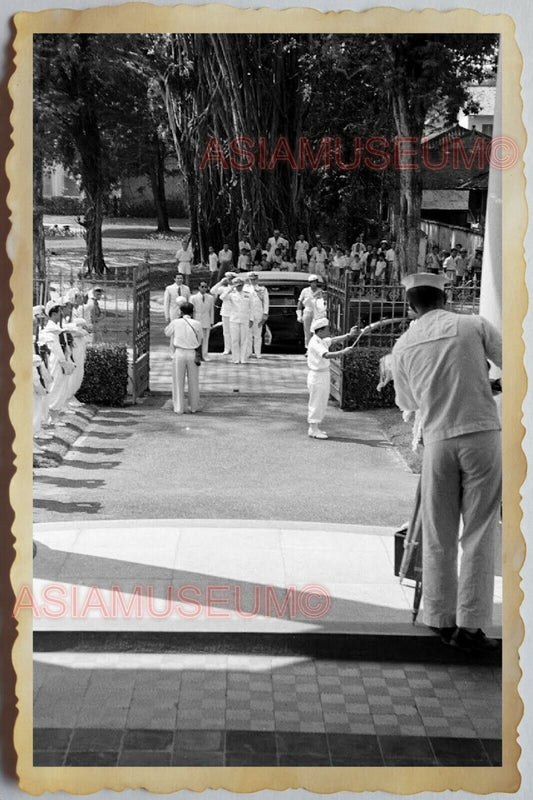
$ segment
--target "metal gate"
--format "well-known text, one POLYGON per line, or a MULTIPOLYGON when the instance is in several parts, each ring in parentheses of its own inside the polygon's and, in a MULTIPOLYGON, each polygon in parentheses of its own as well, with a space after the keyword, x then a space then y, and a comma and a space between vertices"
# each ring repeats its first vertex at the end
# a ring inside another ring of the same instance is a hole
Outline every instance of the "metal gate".
POLYGON ((83 276, 81 271, 77 273, 72 265, 60 253, 47 256, 46 275, 38 280, 34 289, 34 297, 38 303, 46 304, 49 299, 64 298, 73 290, 86 297, 97 287, 102 289, 102 297, 99 304, 102 313, 94 342, 122 345, 126 346, 128 355, 128 395, 133 403, 149 388, 150 316, 150 273, 149 256, 145 253, 144 260, 125 264, 114 264, 111 271, 101 276, 83 276))
MULTIPOLYGON (((350 272, 340 277, 332 269, 328 277, 327 291, 328 305, 328 315, 333 336, 344 334, 356 325, 361 330, 372 323, 382 321, 382 325, 376 326, 360 339, 359 347, 376 347, 392 349, 397 338, 406 330, 410 323, 405 293, 401 285, 372 285, 353 282, 350 272)), ((457 286, 446 288, 447 308, 458 313, 467 314, 479 314, 479 302, 480 288, 475 282, 466 281, 457 286)), ((331 361, 331 396, 344 408, 344 359, 331 361)))

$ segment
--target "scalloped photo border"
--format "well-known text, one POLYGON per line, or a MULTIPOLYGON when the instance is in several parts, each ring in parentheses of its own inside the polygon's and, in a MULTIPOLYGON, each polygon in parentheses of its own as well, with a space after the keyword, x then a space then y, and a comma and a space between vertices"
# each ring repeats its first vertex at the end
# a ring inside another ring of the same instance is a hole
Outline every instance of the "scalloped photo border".
POLYGON ((519 692, 520 677, 519 652, 525 630, 519 611, 523 597, 519 574, 525 558, 525 542, 521 532, 521 487, 526 477, 526 459, 521 446, 523 437, 522 406, 526 391, 522 327, 527 308, 523 242, 528 220, 523 159, 526 141, 520 87, 523 59, 515 39, 512 16, 483 14, 467 9, 442 12, 431 9, 412 11, 381 7, 362 12, 324 12, 306 8, 244 10, 221 4, 165 7, 141 3, 105 6, 83 10, 55 10, 15 14, 15 69, 8 86, 12 102, 13 147, 5 164, 10 185, 8 197, 12 226, 6 247, 12 267, 10 286, 14 308, 8 320, 8 335, 14 348, 11 364, 15 386, 8 409, 14 431, 15 472, 10 485, 10 502, 14 514, 15 560, 10 573, 14 596, 32 580, 32 430, 28 422, 32 416, 31 348, 27 345, 32 321, 32 204, 32 36, 39 33, 219 32, 416 33, 499 33, 503 105, 503 134, 513 135, 521 156, 514 167, 502 173, 503 255, 503 340, 504 344, 503 395, 503 530, 503 765, 499 767, 261 768, 33 767, 32 616, 27 609, 17 619, 18 635, 13 647, 18 715, 14 733, 20 787, 32 795, 62 790, 74 794, 89 794, 106 788, 116 790, 142 788, 154 793, 223 788, 233 792, 303 788, 316 793, 384 791, 408 795, 424 791, 462 790, 479 794, 517 791, 520 785, 518 727, 524 709, 519 692))

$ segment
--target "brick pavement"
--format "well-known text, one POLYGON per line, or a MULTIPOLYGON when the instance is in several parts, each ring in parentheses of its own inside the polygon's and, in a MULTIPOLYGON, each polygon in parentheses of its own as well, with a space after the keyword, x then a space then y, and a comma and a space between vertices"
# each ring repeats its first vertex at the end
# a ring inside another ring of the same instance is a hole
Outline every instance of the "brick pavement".
POLYGON ((253 765, 376 766, 497 765, 501 763, 501 671, 493 666, 394 664, 313 659, 298 657, 133 653, 55 653, 36 653, 34 669, 35 699, 34 764, 44 766, 121 766, 222 766, 253 765))

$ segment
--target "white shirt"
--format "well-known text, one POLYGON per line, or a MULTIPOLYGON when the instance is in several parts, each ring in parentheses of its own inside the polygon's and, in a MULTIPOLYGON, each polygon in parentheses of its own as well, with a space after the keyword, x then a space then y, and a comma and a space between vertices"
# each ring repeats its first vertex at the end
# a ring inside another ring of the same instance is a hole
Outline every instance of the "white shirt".
POLYGON ((230 305, 227 299, 225 299, 225 296, 229 287, 225 284, 220 281, 213 286, 210 290, 210 294, 215 298, 219 297, 222 301, 220 309, 220 313, 221 317, 229 317, 230 313, 230 305))
POLYGON ((218 266, 218 259, 216 253, 211 253, 213 254, 209 254, 209 271, 213 273, 213 272, 217 272, 218 266))
POLYGON ((171 343, 176 347, 181 349, 194 350, 201 344, 203 336, 202 327, 198 321, 187 316, 172 320, 165 328, 165 335, 171 338, 171 343))
POLYGON ((231 250, 230 249, 226 250, 225 249, 221 249, 218 255, 218 259, 220 263, 227 263, 232 261, 233 255, 231 250))
POLYGON ((186 250, 181 248, 176 252, 176 260, 180 263, 190 263, 193 258, 193 254, 192 249, 188 248, 186 250))
POLYGON ((440 308, 423 315, 399 338, 393 349, 391 362, 397 405, 404 411, 419 411, 424 441, 431 442, 475 432, 500 429, 499 417, 489 382, 487 358, 500 368, 502 361, 501 335, 487 320, 480 316, 457 314, 440 308))
POLYGON ((277 239, 273 236, 269 237, 267 244, 267 248, 268 252, 273 254, 276 248, 282 250, 288 246, 288 243, 286 239, 280 235, 277 239))
POLYGON ((194 319, 200 322, 202 328, 205 329, 210 328, 214 321, 214 299, 212 295, 208 293, 203 294, 198 292, 193 294, 190 300, 194 307, 194 319))
POLYGON ((307 253, 309 246, 307 241, 296 240, 294 248, 296 254, 296 258, 299 259, 307 258, 307 253))
POLYGON ((299 301, 303 306, 305 311, 313 314, 313 319, 322 316, 326 316, 325 302, 322 294, 320 290, 315 293, 310 286, 305 288, 300 292, 299 301))
POLYGON ((177 313, 180 306, 185 302, 189 301, 191 294, 189 287, 184 284, 176 285, 178 284, 174 283, 165 287, 163 303, 165 319, 168 323, 177 313))
POLYGON ((311 257, 311 261, 313 261, 317 264, 324 264, 328 255, 323 247, 319 251, 317 247, 312 247, 309 254, 311 257))
POLYGON ((443 270, 446 272, 456 272, 456 267, 455 258, 451 255, 444 260, 443 265, 443 270))
POLYGON ((220 294, 221 299, 227 303, 229 307, 229 319, 230 323, 248 323, 253 320, 252 309, 251 304, 250 295, 243 290, 239 291, 232 287, 220 294))
POLYGON ((307 362, 309 370, 318 371, 326 371, 330 370, 330 360, 323 357, 323 354, 329 352, 329 348, 331 344, 331 337, 321 338, 314 334, 313 334, 309 342, 307 352, 307 362))

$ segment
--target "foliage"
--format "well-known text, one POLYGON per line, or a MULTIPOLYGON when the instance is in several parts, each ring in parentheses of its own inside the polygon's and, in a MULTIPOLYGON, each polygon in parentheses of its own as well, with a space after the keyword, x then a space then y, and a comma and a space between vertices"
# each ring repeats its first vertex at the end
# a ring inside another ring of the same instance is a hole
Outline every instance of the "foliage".
POLYGON ((395 407, 395 398, 393 384, 389 383, 380 393, 376 388, 380 380, 379 371, 379 362, 380 358, 390 353, 390 348, 372 347, 362 347, 354 350, 344 357, 344 369, 343 373, 344 387, 344 410, 354 410, 395 407))
POLYGON ((234 252, 243 232, 264 245, 273 228, 281 228, 291 241, 302 232, 310 242, 319 235, 331 243, 351 244, 360 231, 373 238, 383 233, 388 201, 397 209, 400 263, 404 271, 416 268, 422 190, 419 170, 380 169, 374 158, 356 165, 357 138, 411 136, 419 143, 432 112, 444 121, 454 119, 459 107, 468 107, 467 85, 485 76, 496 60, 497 37, 487 34, 185 34, 45 35, 35 36, 35 107, 40 139, 37 148, 46 164, 58 159, 80 178, 88 203, 86 218, 95 235, 87 237, 89 268, 104 269, 98 234, 102 212, 102 199, 123 175, 146 174, 150 179, 161 232, 168 229, 164 179, 168 154, 172 149, 187 185, 191 234, 196 260, 206 260, 208 246, 229 241, 234 252), (300 142, 305 139, 315 156, 324 140, 339 143, 340 160, 352 168, 333 163, 294 167, 285 150, 271 168, 258 166, 260 139, 264 141, 268 161, 281 140, 297 160, 300 142), (255 162, 247 165, 229 144, 242 136, 249 137, 255 162), (200 164, 211 140, 219 142, 222 156, 200 164))
POLYGON ((80 402, 106 406, 122 406, 127 393, 128 365, 127 348, 121 345, 97 344, 87 348, 83 382, 81 387, 76 396, 80 402))
POLYGON ((83 213, 83 199, 72 197, 44 197, 42 203, 44 213, 48 215, 61 216, 71 216, 76 217, 82 213, 83 213))

